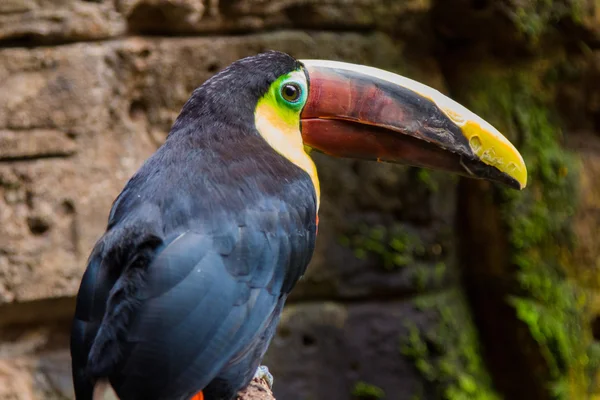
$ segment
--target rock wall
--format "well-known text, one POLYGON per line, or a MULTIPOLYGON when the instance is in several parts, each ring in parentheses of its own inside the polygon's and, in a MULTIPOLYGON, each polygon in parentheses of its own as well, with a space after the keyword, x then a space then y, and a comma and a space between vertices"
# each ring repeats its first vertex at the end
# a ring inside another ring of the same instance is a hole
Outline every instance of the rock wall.
POLYGON ((600 362, 600 240, 600 51, 600 5, 593 0, 326 0, 35 0, 4 0, 0 2, 0 399, 72 399, 67 335, 75 296, 87 255, 104 228, 111 203, 129 177, 160 144, 189 93, 218 70, 241 57, 272 48, 300 57, 328 58, 373 65, 409 76, 451 95, 494 123, 521 148, 530 169, 530 188, 515 194, 488 184, 405 167, 330 158, 316 154, 323 194, 317 250, 306 277, 295 289, 265 362, 275 375, 275 393, 279 399, 571 399, 600 398, 597 367, 600 362))

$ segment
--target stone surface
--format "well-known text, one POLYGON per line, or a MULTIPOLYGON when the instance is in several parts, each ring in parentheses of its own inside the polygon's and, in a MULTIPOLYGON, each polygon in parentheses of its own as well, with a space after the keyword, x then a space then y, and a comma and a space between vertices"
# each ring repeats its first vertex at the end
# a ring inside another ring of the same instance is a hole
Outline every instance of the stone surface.
POLYGON ((108 64, 117 50, 101 45, 74 45, 57 48, 42 48, 34 50, 8 49, 0 51, 0 103, 6 105, 0 109, 1 141, 3 145, 0 160, 15 159, 11 163, 0 162, 0 298, 0 302, 22 301, 73 294, 77 288, 87 254, 105 224, 108 207, 125 181, 155 146, 147 136, 136 132, 128 115, 129 99, 114 95, 124 84, 117 79, 117 70, 108 64), (9 146, 17 140, 30 146, 9 146))
POLYGON ((315 399, 350 399, 355 382, 364 381, 383 389, 390 398, 409 399, 418 391, 416 373, 411 363, 402 359, 399 346, 401 333, 405 331, 402 318, 411 315, 412 305, 399 303, 378 303, 351 305, 329 302, 289 306, 285 309, 275 338, 263 363, 269 367, 274 377, 274 390, 276 398, 295 400, 308 398, 315 399))
POLYGON ((562 50, 562 46, 576 46, 585 43, 594 47, 600 37, 600 4, 594 0, 451 0, 433 2, 431 14, 433 25, 444 45, 439 50, 447 55, 469 57, 477 52, 479 62, 517 62, 523 57, 533 54, 539 55, 562 50))
POLYGON ((442 393, 449 391, 465 395, 458 381, 468 379, 477 387, 471 395, 490 396, 473 398, 493 398, 488 379, 479 359, 476 341, 472 341, 472 325, 458 291, 446 290, 432 295, 415 297, 405 301, 351 303, 319 302, 286 306, 276 335, 263 363, 272 371, 275 381, 273 388, 276 398, 293 400, 308 399, 371 399, 363 393, 365 386, 383 393, 383 398, 401 400, 424 399, 439 399, 442 393))
POLYGON ((22 45, 57 43, 120 37, 130 32, 160 34, 219 32, 244 32, 275 28, 337 28, 352 29, 377 28, 402 32, 418 29, 417 25, 426 24, 426 16, 430 6, 430 0, 414 0, 398 2, 391 0, 332 0, 322 1, 308 0, 278 1, 242 0, 99 0, 95 1, 75 0, 4 0, 0 6, 0 42, 22 45))
POLYGON ((348 29, 365 28, 397 29, 401 25, 405 27, 411 25, 416 16, 425 15, 431 6, 429 0, 412 0, 399 2, 391 0, 329 0, 325 1, 305 0, 280 0, 272 1, 250 0, 123 0, 119 2, 119 10, 128 22, 129 29, 134 32, 155 33, 226 31, 244 32, 272 28, 344 28, 348 29))
POLYGON ((336 159, 317 154, 313 156, 317 163, 323 198, 319 214, 320 221, 319 238, 316 251, 307 274, 299 283, 292 294, 292 300, 301 298, 320 299, 336 297, 341 298, 393 298, 425 291, 434 291, 447 286, 455 277, 454 229, 452 225, 455 205, 455 180, 439 174, 396 165, 336 159))
POLYGON ((34 400, 38 399, 57 400, 73 397, 70 367, 70 356, 66 348, 68 344, 67 326, 55 322, 45 326, 23 326, 3 327, 0 336, 0 399, 13 400, 34 400))
POLYGON ((126 21, 117 11, 112 0, 87 1, 79 0, 3 0, 0 4, 0 42, 5 41, 28 44, 58 41, 68 41, 98 39, 112 37, 123 34, 126 30, 126 21))

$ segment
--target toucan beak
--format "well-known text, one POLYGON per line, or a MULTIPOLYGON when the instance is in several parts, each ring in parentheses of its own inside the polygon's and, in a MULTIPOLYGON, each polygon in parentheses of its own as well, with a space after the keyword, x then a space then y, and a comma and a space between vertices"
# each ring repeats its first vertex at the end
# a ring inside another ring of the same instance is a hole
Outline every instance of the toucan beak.
POLYGON ((522 156, 510 142, 490 124, 464 107, 434 89, 415 81, 380 69, 339 62, 320 60, 302 60, 309 80, 309 92, 307 101, 301 115, 301 131, 304 144, 316 150, 335 156, 392 162, 452 172, 472 177, 500 182, 516 189, 524 189, 527 183, 527 171, 522 156))

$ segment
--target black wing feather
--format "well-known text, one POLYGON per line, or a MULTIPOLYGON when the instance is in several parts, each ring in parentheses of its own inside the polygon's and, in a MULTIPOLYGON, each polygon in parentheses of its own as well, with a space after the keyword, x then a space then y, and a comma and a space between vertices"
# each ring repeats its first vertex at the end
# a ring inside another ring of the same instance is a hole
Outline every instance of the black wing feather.
MULTIPOLYGON (((146 275, 146 287, 139 298, 141 305, 132 324, 127 332, 126 361, 122 367, 120 376, 112 381, 117 393, 125 398, 171 398, 190 397, 209 383, 240 346, 253 340, 270 317, 277 304, 279 293, 270 291, 263 287, 251 287, 252 280, 242 279, 249 276, 249 269, 257 269, 248 263, 249 257, 237 258, 244 255, 264 253, 266 241, 256 236, 264 236, 263 232, 249 233, 250 228, 245 228, 236 245, 239 250, 228 255, 221 254, 210 236, 194 232, 186 232, 163 250, 151 264, 146 275), (226 264, 236 264, 234 271, 240 273, 238 265, 244 265, 245 273, 238 275, 230 273, 226 264)), ((271 254, 270 261, 265 256, 261 261, 272 265, 264 270, 267 276, 277 269, 278 257, 271 254)))
POLYGON ((101 244, 94 249, 90 256, 87 268, 83 276, 80 288, 80 293, 85 293, 85 296, 78 296, 75 316, 72 328, 71 340, 72 370, 75 391, 77 399, 92 399, 93 385, 89 379, 83 366, 87 364, 88 355, 104 314, 105 302, 114 283, 109 277, 103 276, 105 271, 100 268, 102 260, 101 253, 101 244))
MULTIPOLYGON (((305 257, 291 258, 299 254, 293 248, 310 249, 314 240, 302 229, 288 230, 293 214, 280 212, 241 215, 225 220, 215 232, 209 233, 189 230, 158 250, 147 268, 132 266, 121 275, 110 291, 106 311, 102 310, 103 320, 89 352, 88 370, 92 376, 108 376, 118 395, 124 399, 173 399, 188 398, 209 384, 221 371, 226 364, 248 353, 274 319, 278 318, 282 298, 287 294, 284 290, 287 267, 305 262, 305 257), (280 225, 269 224, 274 219, 280 220, 280 225), (247 222, 236 224, 235 220, 247 222)), ((92 297, 106 296, 106 291, 97 292, 103 285, 94 286, 95 282, 90 285, 92 297)), ((86 274, 93 274, 98 268, 91 266, 86 274)), ((298 265, 302 272, 306 265, 298 265)))

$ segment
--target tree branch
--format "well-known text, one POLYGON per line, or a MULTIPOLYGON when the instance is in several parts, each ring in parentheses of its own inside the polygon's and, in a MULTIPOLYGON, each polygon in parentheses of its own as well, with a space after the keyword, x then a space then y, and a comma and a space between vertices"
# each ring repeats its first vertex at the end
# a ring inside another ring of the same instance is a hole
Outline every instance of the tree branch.
MULTIPOLYGON (((264 379, 254 378, 245 390, 243 390, 238 393, 236 400, 275 400, 274 396, 267 383, 264 379)), ((95 388, 93 400, 120 400, 109 385, 105 383, 101 383, 95 388)))
POLYGON ((246 389, 243 390, 238 393, 237 400, 275 400, 274 396, 267 383, 264 379, 254 378, 251 382, 246 389))

